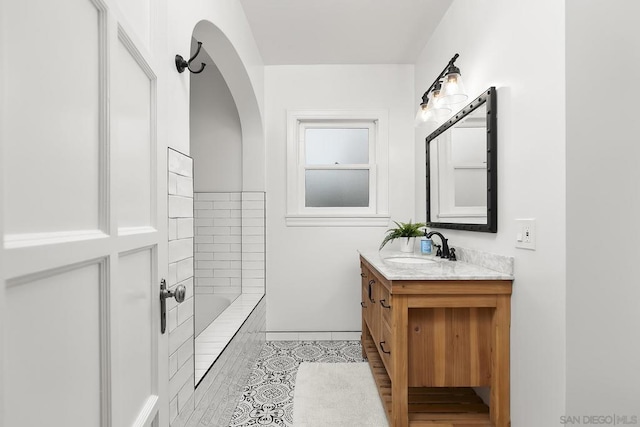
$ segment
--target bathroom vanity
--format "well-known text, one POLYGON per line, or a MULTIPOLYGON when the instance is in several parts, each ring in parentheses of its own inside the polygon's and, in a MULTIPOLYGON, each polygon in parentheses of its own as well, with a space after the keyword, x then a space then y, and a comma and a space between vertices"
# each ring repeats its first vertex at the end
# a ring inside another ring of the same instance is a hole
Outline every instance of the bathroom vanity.
POLYGON ((377 252, 360 252, 362 300, 362 340, 363 354, 368 360, 391 427, 423 426, 440 427, 506 427, 510 426, 509 355, 510 303, 513 276, 471 264, 458 261, 454 262, 433 257, 386 254, 377 252), (476 387, 488 387, 490 391, 490 404, 485 404, 475 391, 476 387))

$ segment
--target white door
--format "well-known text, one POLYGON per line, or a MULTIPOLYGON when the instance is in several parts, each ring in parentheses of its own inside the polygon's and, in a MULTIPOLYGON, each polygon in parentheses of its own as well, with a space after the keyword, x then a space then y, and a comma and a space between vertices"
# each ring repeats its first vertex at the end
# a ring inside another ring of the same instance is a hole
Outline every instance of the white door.
POLYGON ((167 379, 167 337, 160 334, 159 284, 166 270, 166 214, 166 157, 166 141, 157 139, 157 61, 154 57, 154 3, 150 0, 1 0, 0 5, 0 111, 2 235, 0 293, 3 356, 0 425, 4 427, 168 426, 167 379))

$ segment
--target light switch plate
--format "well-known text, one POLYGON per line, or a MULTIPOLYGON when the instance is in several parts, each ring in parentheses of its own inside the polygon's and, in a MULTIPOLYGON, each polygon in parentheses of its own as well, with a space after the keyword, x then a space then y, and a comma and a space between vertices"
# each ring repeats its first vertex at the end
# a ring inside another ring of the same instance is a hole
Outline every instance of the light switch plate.
POLYGON ((528 219, 516 219, 516 248, 535 250, 536 248, 536 230, 535 219, 530 218, 528 219))

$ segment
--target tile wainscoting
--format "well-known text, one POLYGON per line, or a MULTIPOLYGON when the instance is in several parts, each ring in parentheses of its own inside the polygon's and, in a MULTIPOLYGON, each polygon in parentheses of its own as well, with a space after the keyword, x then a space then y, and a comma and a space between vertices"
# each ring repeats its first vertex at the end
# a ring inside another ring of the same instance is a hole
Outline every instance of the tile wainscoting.
POLYGON ((200 382, 228 345, 234 336, 254 309, 263 296, 258 294, 242 294, 236 298, 226 310, 221 314, 206 328, 196 337, 195 344, 195 379, 197 385, 200 382))
POLYGON ((265 281, 265 192, 196 192, 195 197, 195 293, 239 294, 244 293, 264 294, 265 281))
POLYGON ((170 354, 169 368, 170 372, 170 423, 172 427, 182 427, 196 425, 229 425, 234 408, 245 384, 251 367, 265 341, 265 214, 265 192, 209 193, 193 193, 192 159, 170 148, 168 157, 169 169, 169 274, 168 283, 171 288, 183 283, 187 288, 187 299, 180 305, 168 299, 168 323, 170 354), (239 295, 223 313, 196 338, 194 332, 194 296, 201 294, 230 294, 239 295))
POLYGON ((169 147, 168 152, 168 271, 167 286, 173 290, 179 285, 186 286, 186 296, 184 302, 178 305, 173 298, 167 300, 167 325, 169 344, 169 382, 170 421, 173 422, 182 411, 189 411, 189 403, 192 399, 194 391, 194 330, 193 305, 194 286, 193 269, 194 265, 193 250, 194 235, 193 202, 193 162, 191 158, 169 147))
POLYGON ((173 427, 219 426, 226 427, 230 425, 234 410, 243 393, 253 367, 265 343, 266 311, 266 298, 262 297, 249 316, 226 347, 197 388, 194 397, 194 411, 188 420, 181 415, 173 427))

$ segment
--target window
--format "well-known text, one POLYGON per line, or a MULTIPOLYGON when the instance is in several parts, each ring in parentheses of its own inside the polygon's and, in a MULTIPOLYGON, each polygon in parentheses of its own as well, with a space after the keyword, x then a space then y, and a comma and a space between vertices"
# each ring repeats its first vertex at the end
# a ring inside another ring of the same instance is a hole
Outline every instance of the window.
POLYGON ((287 161, 288 165, 287 188, 287 226, 337 225, 387 225, 389 217, 388 212, 387 154, 386 111, 361 112, 343 111, 320 112, 316 111, 291 111, 288 115, 288 138, 287 161))

